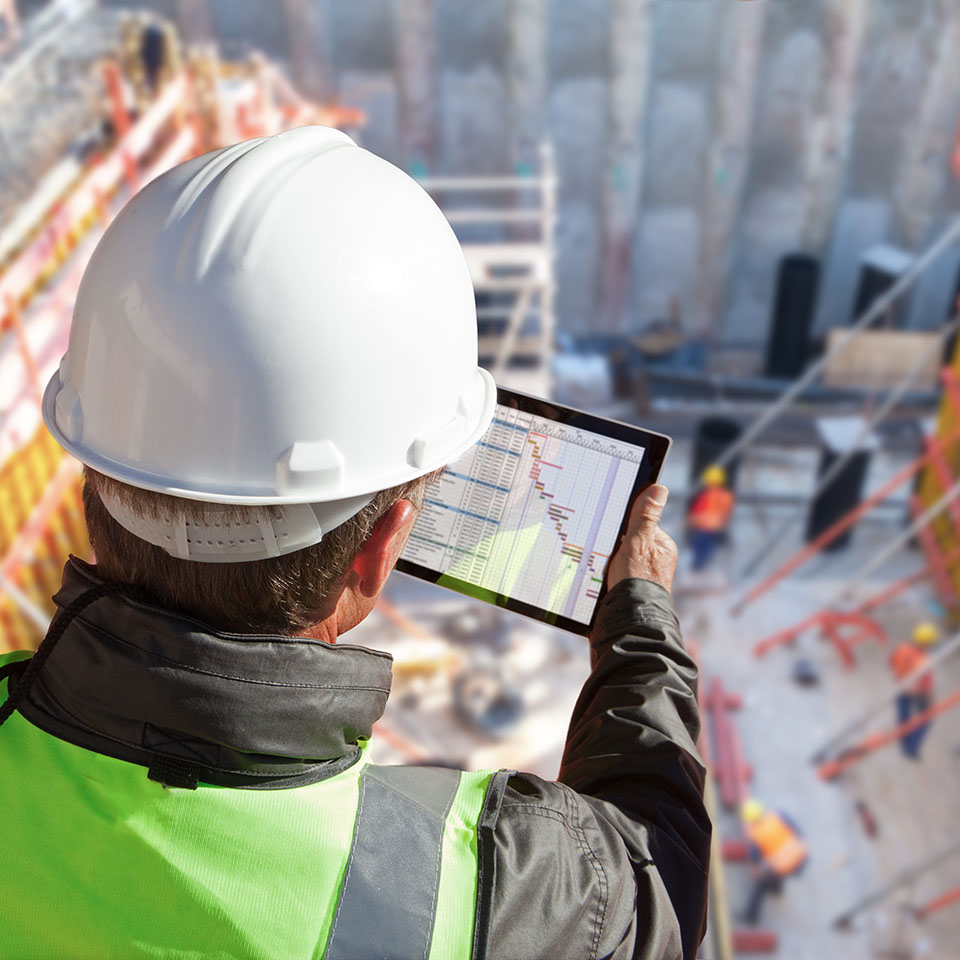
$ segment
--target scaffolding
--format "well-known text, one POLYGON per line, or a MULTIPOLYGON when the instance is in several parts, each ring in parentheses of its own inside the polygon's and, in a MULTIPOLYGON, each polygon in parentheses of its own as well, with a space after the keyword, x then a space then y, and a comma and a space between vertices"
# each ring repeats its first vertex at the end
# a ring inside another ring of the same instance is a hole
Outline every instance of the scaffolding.
POLYGON ((460 239, 477 298, 478 348, 480 363, 490 371, 500 385, 546 398, 552 394, 551 361, 554 350, 555 323, 554 302, 555 279, 554 274, 557 179, 550 144, 541 144, 539 173, 494 177, 422 177, 419 183, 439 201, 449 222, 461 230, 483 227, 491 239, 479 241, 469 235, 460 239), (464 206, 464 196, 475 206, 464 206))
POLYGON ((182 51, 171 25, 146 15, 105 17, 88 2, 52 4, 37 24, 30 20, 16 46, 0 55, 0 103, 17 102, 16 113, 0 112, 0 141, 25 123, 37 136, 24 141, 6 174, 20 179, 0 182, 0 196, 16 199, 15 208, 0 211, 0 331, 0 649, 33 648, 44 633, 67 554, 91 556, 80 504, 80 464, 59 448, 40 422, 40 394, 66 348, 74 298, 88 257, 116 212, 137 189, 180 161, 226 144, 307 123, 356 128, 365 119, 359 110, 315 104, 300 96, 275 66, 256 53, 243 62, 221 62, 211 48, 182 51), (69 123, 45 112, 49 97, 59 97, 75 111, 69 123), (161 55, 149 61, 143 52, 152 42, 161 55), (27 69, 51 61, 56 68, 27 69))

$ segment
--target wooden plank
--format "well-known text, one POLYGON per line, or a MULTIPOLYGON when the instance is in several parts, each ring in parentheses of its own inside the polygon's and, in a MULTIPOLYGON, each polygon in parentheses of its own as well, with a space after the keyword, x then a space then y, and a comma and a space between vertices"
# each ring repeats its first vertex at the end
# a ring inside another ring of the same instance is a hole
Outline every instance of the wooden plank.
MULTIPOLYGON (((929 353, 928 362, 914 381, 917 390, 935 390, 940 370, 940 358, 930 347, 939 335, 935 332, 892 330, 874 330, 861 333, 852 348, 831 357, 824 368, 823 381, 827 386, 840 388, 855 387, 880 390, 894 388, 917 364, 921 364, 925 353, 929 353)), ((835 328, 828 333, 826 350, 831 351, 847 332, 846 328, 835 328)))

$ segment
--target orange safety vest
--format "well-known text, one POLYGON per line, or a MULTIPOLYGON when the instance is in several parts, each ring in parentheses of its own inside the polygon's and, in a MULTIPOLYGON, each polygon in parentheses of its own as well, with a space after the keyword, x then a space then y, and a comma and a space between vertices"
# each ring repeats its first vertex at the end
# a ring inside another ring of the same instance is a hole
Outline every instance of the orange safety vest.
MULTIPOLYGON (((902 680, 916 670, 927 665, 929 659, 925 653, 919 649, 911 642, 903 642, 895 648, 890 658, 890 666, 897 680, 902 680)), ((930 693, 932 689, 933 679, 929 672, 920 676, 910 692, 920 694, 930 693)))
POLYGON ((690 509, 690 523, 696 529, 704 531, 718 532, 724 529, 728 521, 734 505, 734 497, 730 490, 722 487, 708 487, 695 497, 690 509))
POLYGON ((779 875, 786 876, 796 871, 803 864, 807 857, 807 848, 795 831, 775 812, 768 811, 756 822, 746 825, 746 832, 749 839, 759 850, 765 862, 779 875))

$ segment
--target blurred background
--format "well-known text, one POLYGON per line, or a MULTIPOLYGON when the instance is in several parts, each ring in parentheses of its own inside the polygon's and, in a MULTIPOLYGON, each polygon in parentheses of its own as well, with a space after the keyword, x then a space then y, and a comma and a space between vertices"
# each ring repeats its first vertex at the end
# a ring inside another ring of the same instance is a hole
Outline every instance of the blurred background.
MULTIPOLYGON (((712 770, 708 793, 717 826, 707 957, 944 958, 960 957, 960 712, 960 635, 960 369, 955 340, 960 279, 960 4, 949 0, 0 0, 0 650, 35 647, 45 632, 66 554, 90 555, 79 505, 79 470, 40 425, 38 397, 65 349, 78 279, 103 229, 135 190, 174 163, 222 145, 310 122, 334 125, 416 177, 441 205, 462 241, 476 289, 481 359, 500 383, 674 436, 664 479, 672 489, 664 524, 682 546, 675 596, 687 643, 702 665, 703 752, 712 770), (748 798, 783 817, 810 853, 802 871, 783 871, 759 917, 745 915, 760 872, 740 810, 748 798)), ((556 777, 568 718, 589 666, 585 640, 396 574, 376 611, 351 638, 395 653, 395 693, 377 733, 377 760, 521 768, 556 777)))

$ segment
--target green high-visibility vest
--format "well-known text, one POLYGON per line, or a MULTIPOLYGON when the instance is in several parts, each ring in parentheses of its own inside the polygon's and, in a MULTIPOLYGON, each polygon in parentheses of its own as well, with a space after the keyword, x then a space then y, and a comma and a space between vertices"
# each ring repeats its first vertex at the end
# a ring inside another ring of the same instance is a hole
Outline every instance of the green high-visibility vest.
MULTIPOLYGON (((437 960, 471 957, 477 886, 477 823, 492 772, 468 773, 427 768, 381 767, 370 763, 366 750, 354 766, 322 782, 285 789, 234 789, 200 784, 196 790, 169 788, 148 779, 144 767, 92 752, 47 734, 16 713, 0 728, 0 797, 3 888, 0 892, 0 958, 192 958, 320 958, 415 955, 437 960)), ((27 655, 0 656, 0 665, 27 655)))

